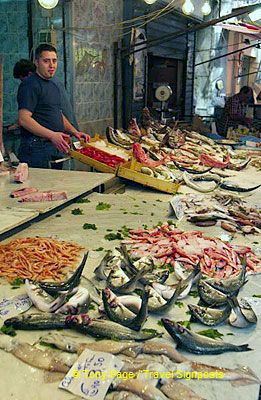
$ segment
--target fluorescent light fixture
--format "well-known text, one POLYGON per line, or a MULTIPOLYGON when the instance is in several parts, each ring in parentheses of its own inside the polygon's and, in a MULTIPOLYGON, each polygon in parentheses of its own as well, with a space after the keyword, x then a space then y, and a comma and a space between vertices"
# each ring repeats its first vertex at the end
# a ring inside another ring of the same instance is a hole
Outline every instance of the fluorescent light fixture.
POLYGON ((156 2, 158 0, 143 0, 146 2, 144 3, 151 4, 152 4, 156 2))
POLYGON ((210 14, 211 12, 211 8, 209 2, 210 1, 205 1, 201 9, 201 10, 203 14, 204 15, 206 16, 210 14))
POLYGON ((182 9, 183 13, 189 15, 187 14, 191 14, 194 10, 194 6, 192 2, 190 1, 192 0, 185 0, 184 5, 183 3, 182 9))
POLYGON ((59 1, 60 0, 38 0, 38 1, 40 5, 41 6, 46 9, 52 9, 56 7, 59 1))
POLYGON ((253 21, 256 21, 261 19, 261 7, 260 7, 249 14, 249 18, 253 21))

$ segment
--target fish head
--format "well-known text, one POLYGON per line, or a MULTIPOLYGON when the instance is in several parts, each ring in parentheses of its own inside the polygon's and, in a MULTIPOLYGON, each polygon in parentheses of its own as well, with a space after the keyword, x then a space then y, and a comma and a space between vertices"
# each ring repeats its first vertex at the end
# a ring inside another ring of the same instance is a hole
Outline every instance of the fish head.
POLYGON ((172 320, 170 320, 166 318, 162 318, 161 320, 164 326, 167 330, 169 333, 170 331, 177 337, 179 337, 187 332, 187 329, 178 323, 172 320))

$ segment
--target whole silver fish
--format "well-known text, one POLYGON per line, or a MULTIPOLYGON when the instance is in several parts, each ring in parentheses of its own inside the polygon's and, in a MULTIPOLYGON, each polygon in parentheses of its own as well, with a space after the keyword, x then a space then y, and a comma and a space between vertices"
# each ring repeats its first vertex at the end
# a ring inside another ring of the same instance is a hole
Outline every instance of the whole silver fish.
POLYGON ((198 320, 205 325, 210 326, 214 326, 220 324, 225 321, 227 320, 230 315, 231 312, 231 308, 230 304, 227 304, 226 308, 222 310, 203 307, 196 305, 188 304, 188 307, 191 312, 192 316, 198 320))
POLYGON ((113 258, 112 252, 113 251, 109 250, 107 252, 96 269, 95 268, 94 273, 96 277, 97 278, 101 280, 105 280, 107 279, 107 275, 105 274, 105 270, 109 261, 111 261, 113 258))
POLYGON ((15 329, 28 330, 34 330, 57 329, 66 328, 66 316, 60 314, 42 313, 26 314, 11 318, 4 321, 5 326, 11 326, 15 329))
POLYGON ((162 318, 162 322, 164 326, 167 331, 177 343, 177 347, 181 347, 190 352, 197 354, 220 354, 226 352, 239 352, 248 351, 252 350, 248 347, 248 344, 240 345, 235 345, 221 341, 202 336, 187 329, 181 325, 175 322, 165 318, 162 318))
POLYGON ((27 294, 30 298, 36 308, 41 311, 50 313, 53 312, 59 308, 66 300, 68 293, 61 294, 60 296, 55 299, 52 297, 46 292, 36 283, 30 282, 27 278, 25 281, 25 289, 27 294))
POLYGON ((112 321, 97 319, 91 319, 87 314, 85 314, 74 316, 67 316, 66 321, 66 327, 74 329, 82 333, 99 338, 104 338, 118 340, 128 340, 141 341, 150 339, 161 336, 161 334, 157 333, 136 332, 128 328, 118 324, 112 321))
POLYGON ((257 323, 257 317, 249 303, 245 302, 244 305, 240 305, 236 297, 235 296, 231 298, 228 297, 228 301, 230 304, 233 310, 230 315, 229 320, 230 325, 231 325, 238 328, 244 328, 248 327, 257 323))
POLYGON ((209 285, 205 280, 200 280, 198 284, 198 292, 201 300, 205 303, 212 306, 221 306, 227 304, 227 296, 218 290, 209 285))
POLYGON ((110 300, 111 296, 111 292, 108 288, 102 291, 102 297, 106 314, 109 319, 120 324, 136 331, 139 331, 145 322, 147 318, 148 312, 148 304, 149 292, 145 291, 143 295, 140 309, 137 315, 133 314, 132 312, 127 309, 128 312, 132 314, 131 318, 126 316, 124 317, 120 316, 114 308, 121 308, 118 302, 117 305, 117 300, 113 299, 111 303, 110 300))

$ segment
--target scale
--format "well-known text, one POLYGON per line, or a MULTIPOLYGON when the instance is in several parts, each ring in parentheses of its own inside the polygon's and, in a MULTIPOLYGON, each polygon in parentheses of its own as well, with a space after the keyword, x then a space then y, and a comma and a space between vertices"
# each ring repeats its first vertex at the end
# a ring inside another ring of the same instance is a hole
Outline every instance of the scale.
POLYGON ((156 99, 161 102, 160 114, 160 118, 163 123, 164 120, 164 111, 165 103, 168 101, 172 94, 172 90, 170 86, 166 85, 161 85, 156 89, 155 94, 156 99))

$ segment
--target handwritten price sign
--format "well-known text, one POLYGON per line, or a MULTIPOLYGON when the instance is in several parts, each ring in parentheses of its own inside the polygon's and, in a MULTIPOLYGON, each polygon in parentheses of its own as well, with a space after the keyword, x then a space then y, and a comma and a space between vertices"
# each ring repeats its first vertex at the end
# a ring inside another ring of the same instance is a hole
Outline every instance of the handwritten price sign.
POLYGON ((124 363, 116 357, 108 353, 96 352, 87 349, 83 352, 82 352, 78 359, 64 378, 60 384, 59 388, 67 390, 76 395, 78 395, 88 400, 103 400, 111 383, 121 369, 124 363), (112 375, 111 371, 115 371, 112 375))

